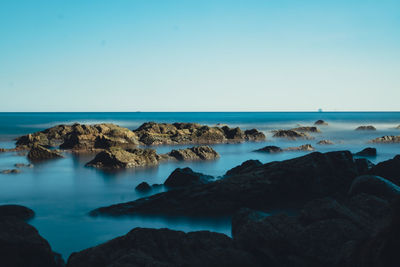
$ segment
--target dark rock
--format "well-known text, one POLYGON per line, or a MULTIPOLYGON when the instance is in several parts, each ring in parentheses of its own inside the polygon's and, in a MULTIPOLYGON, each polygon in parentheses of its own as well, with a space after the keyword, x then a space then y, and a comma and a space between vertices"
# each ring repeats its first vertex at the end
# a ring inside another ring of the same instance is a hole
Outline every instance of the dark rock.
POLYGON ((400 187, 385 179, 381 177, 372 175, 363 175, 356 178, 353 182, 351 186, 349 191, 349 195, 356 195, 361 193, 365 193, 367 194, 376 196, 385 199, 389 200, 394 199, 400 196, 400 187))
POLYGON ((273 137, 284 138, 293 139, 291 140, 300 139, 315 139, 308 134, 304 132, 300 132, 292 130, 275 130, 277 131, 272 131, 274 132, 273 137))
POLYGON ((1 174, 16 174, 21 172, 20 170, 16 169, 9 169, 5 170, 3 170, 2 169, 1 174))
POLYGON ((266 139, 266 136, 261 132, 256 129, 251 129, 249 130, 245 130, 245 139, 251 141, 262 141, 266 139))
POLYGON ((240 165, 235 167, 230 170, 227 171, 225 175, 226 176, 230 176, 234 175, 245 174, 250 172, 257 167, 264 165, 258 160, 247 160, 240 165))
POLYGON ((111 168, 115 169, 120 168, 130 168, 142 166, 154 166, 158 164, 160 157, 156 153, 155 149, 132 149, 126 150, 119 148, 114 147, 110 149, 103 151, 97 154, 94 159, 85 165, 98 168, 103 168, 107 169, 111 168))
POLYGON ((318 120, 313 124, 316 125, 328 125, 328 123, 323 120, 318 120))
POLYGON ((168 156, 176 159, 181 161, 198 160, 212 160, 218 158, 219 158, 219 154, 212 148, 208 146, 197 146, 195 147, 187 148, 185 149, 173 150, 167 154, 168 156))
POLYGON ((14 217, 18 219, 26 221, 31 219, 35 216, 34 211, 26 207, 18 205, 0 205, 0 221, 2 217, 14 217))
POLYGON ((32 164, 17 163, 13 165, 17 168, 22 168, 26 167, 28 168, 32 168, 35 166, 32 164))
POLYGON ((376 138, 370 141, 372 143, 400 143, 400 136, 381 136, 383 137, 376 138))
POLYGON ((400 185, 400 155, 396 155, 394 158, 386 161, 381 162, 374 166, 369 172, 371 174, 375 175, 380 176, 392 182, 397 185, 400 185))
POLYGON ((151 190, 151 189, 150 185, 147 182, 144 182, 140 183, 138 186, 137 185, 135 189, 138 191, 146 192, 147 191, 151 190))
POLYGON ((67 267, 81 267, 126 266, 224 266, 259 266, 250 254, 241 250, 235 248, 232 239, 223 234, 202 231, 185 233, 180 231, 175 231, 167 229, 155 229, 135 228, 125 235, 114 239, 100 245, 72 254, 68 260, 67 267))
POLYGON ((372 162, 365 158, 357 158, 356 157, 355 162, 357 166, 358 172, 360 174, 365 174, 369 173, 371 169, 375 166, 372 162))
POLYGON ((370 157, 375 156, 377 155, 377 151, 376 148, 373 148, 369 147, 367 148, 366 148, 361 151, 356 153, 355 155, 359 156, 363 156, 370 157))
POLYGON ((206 184, 213 180, 213 176, 206 175, 199 173, 195 172, 191 169, 187 167, 188 168, 178 168, 173 171, 169 176, 163 184, 169 187, 182 187, 194 185, 206 184))
POLYGON ((299 132, 304 132, 319 133, 321 132, 317 127, 313 126, 303 126, 299 127, 291 129, 291 130, 299 132))
POLYGON ((315 152, 304 156, 280 162, 273 162, 251 168, 246 173, 242 172, 208 184, 191 186, 162 193, 134 201, 101 208, 92 211, 91 215, 105 214, 114 216, 138 213, 155 213, 188 215, 192 214, 201 215, 216 215, 231 214, 241 208, 246 207, 257 209, 264 209, 289 205, 300 205, 306 201, 320 197, 346 195, 354 178, 359 175, 358 167, 349 151, 323 153, 315 152))
POLYGON ((39 161, 52 159, 61 158, 63 157, 61 153, 46 148, 40 145, 33 145, 27 156, 29 160, 34 161, 39 161))
POLYGON ((360 131, 358 130, 365 131, 375 131, 377 130, 374 126, 370 125, 366 126, 360 126, 355 129, 355 130, 360 131))
POLYGON ((332 141, 328 140, 321 140, 316 144, 321 145, 333 145, 334 143, 332 141))
POLYGON ((254 150, 257 152, 272 153, 276 153, 283 152, 283 151, 280 147, 274 146, 267 146, 265 147, 264 147, 260 149, 254 150))

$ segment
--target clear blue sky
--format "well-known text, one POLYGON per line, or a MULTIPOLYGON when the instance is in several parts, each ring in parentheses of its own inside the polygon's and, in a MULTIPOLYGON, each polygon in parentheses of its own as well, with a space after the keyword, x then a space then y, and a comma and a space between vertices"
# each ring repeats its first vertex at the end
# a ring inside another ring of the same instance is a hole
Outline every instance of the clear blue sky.
POLYGON ((203 0, 199 1, 145 0, 115 0, 111 1, 61 0, 0 0, 0 111, 237 111, 328 110, 400 110, 400 0, 319 1, 277 0, 203 0))

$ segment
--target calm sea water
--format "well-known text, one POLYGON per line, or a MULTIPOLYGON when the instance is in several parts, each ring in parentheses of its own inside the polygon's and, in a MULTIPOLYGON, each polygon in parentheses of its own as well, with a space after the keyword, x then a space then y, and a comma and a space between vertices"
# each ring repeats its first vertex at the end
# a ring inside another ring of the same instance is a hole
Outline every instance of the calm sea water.
MULTIPOLYGON (((68 153, 65 158, 35 165, 32 169, 22 169, 22 173, 14 175, 0 175, 0 204, 10 203, 26 205, 36 211, 36 217, 31 222, 50 243, 53 249, 67 258, 72 252, 93 246, 125 233, 135 227, 170 228, 184 231, 203 230, 217 231, 230 235, 231 229, 230 218, 198 218, 151 216, 138 216, 126 218, 92 218, 86 215, 91 210, 98 207, 132 200, 165 190, 161 188, 144 194, 135 191, 135 186, 146 180, 149 184, 162 183, 176 167, 191 167, 193 170, 220 177, 229 169, 249 159, 257 159, 264 163, 272 161, 288 159, 306 154, 303 152, 288 152, 272 155, 257 153, 252 151, 267 145, 274 145, 285 147, 311 143, 317 150, 322 152, 347 149, 356 152, 368 146, 368 140, 385 135, 400 135, 400 131, 394 128, 400 124, 400 112, 274 112, 268 113, 258 112, 206 113, 202 112, 190 113, 154 113, 136 112, 134 113, 0 113, 0 147, 14 147, 14 137, 24 134, 41 130, 62 123, 89 123, 112 122, 134 130, 145 121, 168 122, 197 122, 210 125, 221 123, 244 128, 256 128, 265 132, 267 140, 261 143, 221 144, 212 146, 222 155, 219 160, 207 162, 177 162, 165 163, 153 168, 134 169, 113 173, 107 173, 83 166, 94 156, 74 156, 68 153), (290 141, 272 138, 270 131, 274 129, 289 128, 301 125, 311 125, 318 119, 326 120, 330 126, 321 126, 322 133, 314 135, 316 140, 306 141, 290 141), (359 132, 353 131, 357 126, 371 124, 379 130, 375 132, 359 132), (336 143, 331 146, 319 146, 315 143, 322 139, 330 139, 336 143)), ((378 150, 378 156, 369 160, 376 162, 388 159, 400 153, 400 144, 374 145, 378 150)), ((26 157, 13 153, 0 153, 0 170, 14 168, 14 163, 28 163, 26 157)), ((169 151, 177 146, 161 146, 155 148, 161 153, 169 151)))

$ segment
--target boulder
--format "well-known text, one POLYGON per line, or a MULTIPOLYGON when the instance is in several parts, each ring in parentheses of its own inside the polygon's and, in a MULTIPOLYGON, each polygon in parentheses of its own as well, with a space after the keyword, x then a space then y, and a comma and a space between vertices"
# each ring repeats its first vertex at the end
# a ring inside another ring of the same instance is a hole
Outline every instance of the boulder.
POLYGON ((7 170, 2 170, 0 173, 3 174, 16 174, 22 172, 18 169, 5 169, 7 170))
POLYGON ((363 175, 356 178, 353 182, 351 186, 349 191, 349 195, 356 195, 361 193, 365 193, 367 194, 376 196, 384 199, 391 200, 400 197, 400 187, 385 179, 381 177, 372 175, 363 175))
POLYGON ((32 146, 27 156, 29 160, 34 161, 39 161, 48 160, 52 159, 63 158, 62 154, 56 151, 52 150, 51 150, 40 145, 36 145, 36 144, 32 146))
POLYGON ((360 156, 373 157, 377 155, 377 151, 376 148, 373 148, 369 147, 367 148, 366 148, 361 151, 356 153, 355 155, 360 156))
POLYGON ((328 123, 323 120, 318 120, 313 124, 316 125, 328 125, 328 123))
POLYGON ((18 205, 14 205, 11 204, 7 205, 0 205, 0 220, 4 217, 12 217, 25 221, 32 219, 35 216, 34 211, 26 207, 18 205))
POLYGON ((113 147, 113 148, 103 151, 97 154, 94 159, 86 164, 86 166, 108 169, 129 168, 144 166, 154 166, 158 164, 160 157, 156 153, 155 149, 131 149, 125 150, 117 147, 113 147))
POLYGON ((220 157, 218 153, 212 148, 209 146, 197 146, 195 147, 188 148, 184 149, 174 150, 166 154, 171 158, 175 158, 174 159, 182 161, 201 160, 213 160, 220 157))
POLYGON ((135 228, 125 235, 111 240, 103 244, 75 253, 71 254, 68 260, 67 267, 74 267, 133 266, 213 266, 260 266, 249 253, 235 248, 232 239, 223 234, 203 231, 185 233, 181 231, 175 231, 167 229, 157 229, 135 228))
POLYGON ((139 185, 137 185, 135 189, 138 191, 144 192, 149 191, 151 190, 151 186, 146 182, 144 182, 140 183, 139 185))
POLYGON ((291 129, 291 130, 299 132, 304 132, 319 133, 321 132, 317 127, 313 126, 303 126, 299 127, 291 129))
POLYGON ((277 131, 272 131, 274 132, 273 137, 281 138, 285 138, 294 140, 299 139, 314 139, 313 137, 308 134, 304 132, 300 132, 292 130, 275 130, 277 131))
POLYGON ((366 125, 368 126, 360 126, 355 129, 355 130, 360 131, 375 131, 377 130, 374 126, 370 125, 366 125))
POLYGON ((255 152, 272 153, 279 153, 284 151, 279 147, 275 146, 267 146, 265 147, 264 147, 260 149, 255 150, 255 152))
POLYGON ((169 176, 164 183, 165 186, 172 187, 182 187, 194 185, 206 184, 213 180, 213 176, 206 175, 199 173, 195 172, 191 169, 187 167, 188 168, 178 168, 173 171, 169 176))
POLYGON ((381 136, 383 137, 379 137, 374 139, 369 142, 373 143, 400 143, 400 136, 381 136))
POLYGON ((306 145, 302 145, 297 147, 290 147, 283 149, 286 151, 313 151, 316 149, 310 144, 304 144, 306 145))
POLYGON ((333 145, 334 143, 332 141, 328 140, 321 140, 316 144, 321 145, 333 145))
POLYGON ((229 176, 243 174, 250 172, 254 169, 263 165, 259 160, 247 160, 240 165, 235 167, 230 170, 227 171, 225 175, 225 176, 229 176))
POLYGON ((386 161, 381 162, 376 165, 369 170, 369 174, 380 176, 394 183, 395 184, 400 186, 400 155, 396 155, 394 158, 386 161))

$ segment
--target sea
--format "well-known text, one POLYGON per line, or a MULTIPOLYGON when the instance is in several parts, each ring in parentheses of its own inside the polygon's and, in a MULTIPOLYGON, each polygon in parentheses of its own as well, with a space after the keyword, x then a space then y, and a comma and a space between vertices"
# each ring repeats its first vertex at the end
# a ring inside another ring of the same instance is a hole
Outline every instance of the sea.
MULTIPOLYGON (((35 211, 36 215, 30 222, 50 244, 53 250, 61 254, 66 260, 70 254, 99 244, 125 234, 135 227, 168 228, 185 232, 203 230, 213 231, 231 235, 231 218, 227 217, 210 218, 196 217, 144 215, 118 218, 88 216, 88 212, 99 207, 134 200, 167 190, 161 186, 147 193, 136 192, 135 187, 144 180, 150 184, 162 184, 173 170, 179 167, 190 167, 195 171, 215 176, 219 179, 230 169, 249 159, 256 159, 264 163, 279 161, 301 156, 311 152, 286 152, 274 154, 265 154, 253 151, 268 145, 278 146, 283 148, 311 144, 319 152, 348 150, 354 153, 371 146, 377 148, 377 156, 368 159, 375 163, 390 159, 400 153, 400 144, 371 144, 368 140, 385 135, 400 135, 400 129, 395 128, 400 125, 400 112, 125 112, 121 113, 109 112, 88 113, 84 112, 75 113, 0 113, 0 148, 11 148, 15 146, 15 137, 38 131, 60 124, 84 123, 88 124, 103 123, 114 123, 130 129, 135 129, 145 122, 195 122, 212 126, 220 123, 244 129, 256 128, 264 132, 267 138, 264 142, 248 142, 236 144, 219 144, 211 146, 222 156, 217 160, 197 162, 171 162, 163 163, 156 167, 131 169, 114 172, 106 172, 85 166, 95 155, 77 155, 66 153, 65 158, 36 164, 33 168, 23 168, 19 174, 0 174, 0 204, 18 204, 27 206, 35 211), (315 140, 298 140, 294 141, 272 137, 272 131, 278 129, 288 129, 300 126, 312 126, 315 121, 320 119, 327 121, 329 126, 319 126, 321 133, 313 134, 315 140), (374 125, 377 131, 354 131, 360 125, 374 125), (335 145, 317 145, 318 140, 327 139, 333 141, 335 145)), ((15 163, 30 163, 24 154, 14 152, 0 153, 0 170, 13 169, 15 163)), ((153 147, 161 154, 173 149, 189 147, 194 145, 179 145, 175 146, 159 146, 153 147)))

